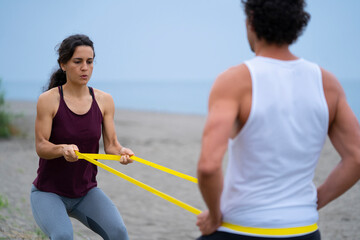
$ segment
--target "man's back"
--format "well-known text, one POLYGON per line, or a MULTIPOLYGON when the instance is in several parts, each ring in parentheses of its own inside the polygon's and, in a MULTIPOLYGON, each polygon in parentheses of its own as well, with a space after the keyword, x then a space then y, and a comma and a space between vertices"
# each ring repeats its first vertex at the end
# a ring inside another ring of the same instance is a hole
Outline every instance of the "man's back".
POLYGON ((224 222, 231 222, 239 225, 266 228, 276 228, 306 226, 317 222, 318 216, 316 209, 316 189, 312 182, 317 161, 327 135, 328 117, 328 110, 322 86, 321 70, 317 65, 301 59, 286 61, 270 58, 257 57, 245 63, 250 72, 252 87, 251 111, 246 123, 236 137, 229 140, 229 160, 221 202, 223 218, 224 222))
MULTIPOLYGON (((295 73, 295 77, 283 78, 286 74, 291 74, 291 70, 284 68, 280 70, 271 67, 260 77, 255 75, 255 85, 250 65, 250 72, 245 63, 225 71, 217 78, 210 93, 208 118, 203 133, 202 148, 198 165, 199 188, 209 210, 199 214, 197 223, 203 235, 200 239, 243 239, 240 233, 225 233, 218 230, 223 220, 221 206, 226 218, 230 212, 243 211, 247 206, 252 215, 245 216, 250 220, 247 224, 254 225, 262 221, 262 215, 251 209, 262 205, 261 199, 272 202, 279 196, 284 209, 295 201, 290 191, 308 191, 304 200, 295 192, 297 206, 302 200, 306 206, 312 205, 312 215, 316 207, 316 193, 310 182, 317 157, 327 134, 342 159, 325 181, 317 190, 317 209, 321 208, 345 192, 360 179, 360 127, 358 121, 347 103, 344 91, 336 78, 326 70, 316 67, 314 77, 308 76, 311 67, 295 73), (241 166, 230 166, 232 180, 225 179, 227 186, 223 187, 222 161, 230 138, 234 138, 230 143, 229 159, 241 159, 241 166), (280 80, 296 78, 299 85, 289 87, 286 82, 275 87, 287 86, 285 91, 280 91, 271 84, 277 84, 277 71, 281 71, 280 80), (285 194, 276 186, 278 179, 287 179, 278 172, 288 174, 292 184, 285 186, 285 194), (258 198, 237 197, 232 199, 232 195, 251 193, 262 197, 258 198), (261 116, 253 117, 253 108, 257 111, 257 106, 265 108, 261 116), (305 81, 303 86, 300 79, 315 79, 315 85, 311 86, 305 81), (278 130, 286 135, 277 135, 275 131, 267 138, 267 131, 278 130), (271 79, 270 84, 258 83, 256 79, 271 79), (280 158, 289 161, 284 164, 282 160, 273 166, 270 162, 280 158), (246 134, 251 127, 253 119, 258 120, 253 130, 246 134), (267 180, 254 185, 257 191, 250 188, 261 179, 267 180), (263 86, 260 96, 256 96, 257 92, 263 86), (296 165, 303 162, 303 169, 296 165), (256 102, 258 98, 262 100, 261 105, 256 102), (261 191, 274 194, 263 195, 261 191), (303 190, 301 183, 306 183, 303 190), (263 159, 272 160, 265 163, 263 159), (232 145, 237 145, 232 151, 232 145), (296 183, 296 177, 300 182, 296 183), (297 188, 291 187, 295 184, 297 188)), ((304 0, 242 0, 247 18, 246 19, 247 36, 250 47, 258 58, 270 58, 276 61, 292 61, 298 59, 288 48, 300 36, 311 17, 304 9, 306 4, 304 0)), ((287 216, 288 212, 282 212, 278 206, 278 211, 273 212, 274 217, 278 216, 280 229, 274 232, 290 236, 303 235, 295 239, 321 239, 316 227, 287 235, 286 226, 300 224, 292 222, 287 216), (286 218, 291 222, 285 223, 286 218)), ((229 219, 230 223, 239 223, 236 219, 229 219)), ((256 234, 270 238, 274 236, 256 234)), ((256 74, 263 72, 256 69, 256 74)), ((260 234, 265 229, 260 228, 260 234)), ((256 226, 265 226, 263 223, 256 226)))

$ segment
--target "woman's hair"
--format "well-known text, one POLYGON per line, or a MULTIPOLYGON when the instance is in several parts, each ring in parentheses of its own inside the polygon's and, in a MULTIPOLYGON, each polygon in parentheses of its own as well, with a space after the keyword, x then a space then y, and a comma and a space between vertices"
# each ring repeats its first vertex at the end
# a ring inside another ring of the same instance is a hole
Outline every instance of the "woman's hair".
POLYGON ((95 50, 94 52, 93 42, 90 40, 88 36, 80 34, 75 34, 77 35, 72 35, 63 40, 57 50, 59 56, 57 62, 58 60, 59 67, 57 70, 52 73, 47 89, 48 90, 54 87, 56 87, 65 84, 67 80, 66 79, 66 74, 61 68, 61 64, 67 63, 72 57, 75 51, 76 47, 81 46, 89 46, 93 49, 94 53, 94 59, 95 57, 95 50))
POLYGON ((306 5, 305 0, 242 0, 249 23, 253 28, 256 34, 257 38, 262 39, 269 43, 280 45, 287 44, 291 44, 297 40, 297 39, 302 33, 307 24, 310 19, 310 14, 305 11, 304 9, 306 5))

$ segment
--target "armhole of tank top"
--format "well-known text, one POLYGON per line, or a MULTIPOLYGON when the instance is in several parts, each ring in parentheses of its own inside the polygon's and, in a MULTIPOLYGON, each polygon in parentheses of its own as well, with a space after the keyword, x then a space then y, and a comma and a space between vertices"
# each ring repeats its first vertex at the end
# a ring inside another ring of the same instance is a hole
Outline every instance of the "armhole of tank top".
POLYGON ((95 105, 99 110, 101 114, 102 120, 103 118, 103 112, 102 112, 100 107, 97 101, 96 102, 95 92, 93 88, 92 87, 88 87, 93 100, 92 105, 92 106, 95 105))
POLYGON ((315 63, 317 74, 318 74, 319 82, 319 87, 320 97, 321 97, 325 112, 326 112, 326 115, 324 121, 325 126, 327 126, 326 130, 327 129, 328 131, 329 125, 329 109, 325 95, 324 85, 323 82, 323 78, 320 66, 316 64, 315 63))
POLYGON ((99 109, 101 111, 99 106, 96 100, 95 95, 94 89, 92 87, 88 86, 89 91, 91 96, 92 96, 92 106, 95 104, 99 109))
POLYGON ((59 86, 58 87, 59 95, 60 99, 59 97, 59 102, 58 107, 54 116, 53 119, 56 117, 59 111, 63 97, 62 85, 61 85, 59 86))
POLYGON ((245 132, 252 120, 254 112, 255 103, 254 99, 255 99, 256 92, 255 89, 256 83, 254 79, 254 75, 252 70, 251 68, 251 64, 248 62, 250 61, 245 61, 244 63, 248 70, 250 74, 250 78, 252 87, 252 91, 251 104, 249 116, 247 120, 242 128, 236 136, 232 138, 229 138, 229 142, 231 143, 236 141, 240 136, 240 135, 245 134, 242 132, 245 132))

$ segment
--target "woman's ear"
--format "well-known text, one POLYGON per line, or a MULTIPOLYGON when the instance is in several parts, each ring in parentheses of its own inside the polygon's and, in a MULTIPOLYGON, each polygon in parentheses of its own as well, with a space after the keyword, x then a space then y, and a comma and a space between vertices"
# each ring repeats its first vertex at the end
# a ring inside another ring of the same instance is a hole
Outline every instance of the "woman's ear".
POLYGON ((66 72, 66 64, 61 63, 60 66, 63 71, 66 72))

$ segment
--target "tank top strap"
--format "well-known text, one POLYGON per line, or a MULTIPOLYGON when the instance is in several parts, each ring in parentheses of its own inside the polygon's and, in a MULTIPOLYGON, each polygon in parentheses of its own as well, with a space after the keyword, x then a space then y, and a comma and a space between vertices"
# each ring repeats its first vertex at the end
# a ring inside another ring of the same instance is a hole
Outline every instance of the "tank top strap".
MULTIPOLYGON (((60 86, 58 86, 59 93, 62 99, 63 99, 63 89, 61 84, 60 86)), ((94 92, 92 87, 88 87, 89 89, 89 91, 93 99, 94 101, 95 99, 94 92)))
POLYGON ((93 99, 94 101, 95 99, 94 92, 92 87, 88 87, 89 89, 89 91, 93 99))
POLYGON ((58 85, 58 88, 61 99, 63 99, 63 89, 61 84, 59 87, 58 85))

